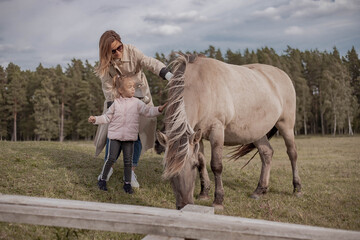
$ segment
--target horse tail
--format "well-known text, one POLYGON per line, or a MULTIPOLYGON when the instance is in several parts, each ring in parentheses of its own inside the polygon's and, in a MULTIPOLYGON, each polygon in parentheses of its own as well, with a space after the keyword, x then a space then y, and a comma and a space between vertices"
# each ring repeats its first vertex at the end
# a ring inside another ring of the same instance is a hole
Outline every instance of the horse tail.
POLYGON ((274 126, 267 134, 267 137, 269 141, 276 133, 277 133, 278 129, 274 126))
MULTIPOLYGON (((252 151, 255 147, 256 146, 252 143, 248 143, 250 144, 242 145, 241 145, 233 150, 231 153, 230 160, 236 160, 252 151)), ((275 126, 266 134, 266 135, 269 141, 272 137, 273 137, 278 130, 275 126)), ((256 152, 252 157, 242 168, 246 166, 255 156, 258 152, 256 152)))

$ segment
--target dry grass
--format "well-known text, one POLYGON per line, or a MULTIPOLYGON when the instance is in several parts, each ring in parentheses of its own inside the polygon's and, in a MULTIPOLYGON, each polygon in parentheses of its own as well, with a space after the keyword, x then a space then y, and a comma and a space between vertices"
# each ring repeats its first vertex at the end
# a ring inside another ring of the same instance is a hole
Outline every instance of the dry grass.
MULTIPOLYGON (((298 163, 303 186, 304 197, 298 199, 292 195, 292 176, 290 164, 281 137, 276 137, 271 140, 275 153, 273 158, 269 193, 259 200, 250 199, 249 196, 255 188, 259 179, 261 163, 257 155, 243 171, 239 170, 251 155, 234 162, 224 159, 223 180, 225 191, 224 211, 215 213, 220 214, 317 226, 355 230, 360 231, 360 178, 358 172, 360 168, 360 136, 350 137, 325 137, 312 136, 296 138, 299 158, 298 163)), ((141 186, 132 196, 122 192, 122 162, 118 162, 113 175, 108 185, 109 191, 105 193, 97 189, 96 180, 103 163, 102 157, 93 157, 94 148, 91 142, 0 142, 0 177, 0 193, 9 194, 105 202, 170 208, 175 209, 175 200, 169 183, 161 180, 162 169, 161 162, 162 156, 149 152, 142 156, 137 171, 138 178, 141 186)), ((0 223, 0 239, 142 239, 142 235, 117 233, 17 224, 0 223)), ((195 204, 211 206, 212 200, 206 201, 196 200, 195 204)), ((211 195, 214 191, 213 176, 208 162, 208 169, 212 184, 211 195)), ((210 156, 209 143, 206 142, 206 156, 209 162, 210 156)), ((195 196, 199 193, 200 187, 197 181, 195 196)), ((230 150, 226 148, 224 153, 225 157, 230 150)))

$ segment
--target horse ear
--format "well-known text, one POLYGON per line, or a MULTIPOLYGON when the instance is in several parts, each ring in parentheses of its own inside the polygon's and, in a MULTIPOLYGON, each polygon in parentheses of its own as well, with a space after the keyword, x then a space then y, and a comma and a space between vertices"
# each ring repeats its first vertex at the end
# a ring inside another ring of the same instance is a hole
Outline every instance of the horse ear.
POLYGON ((197 131, 190 136, 190 144, 196 144, 201 140, 202 136, 201 129, 198 129, 197 131))
POLYGON ((160 144, 165 147, 168 140, 165 134, 164 134, 160 131, 159 130, 156 132, 156 136, 160 144))

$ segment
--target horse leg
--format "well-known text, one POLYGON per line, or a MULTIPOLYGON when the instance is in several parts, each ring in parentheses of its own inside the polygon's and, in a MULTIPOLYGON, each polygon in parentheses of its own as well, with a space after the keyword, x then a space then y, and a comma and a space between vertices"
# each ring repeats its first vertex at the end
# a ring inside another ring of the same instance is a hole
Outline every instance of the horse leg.
POLYGON ((209 198, 210 182, 209 175, 208 177, 208 172, 206 166, 206 160, 204 154, 204 147, 202 139, 200 142, 200 150, 198 156, 199 164, 198 169, 200 178, 201 186, 201 191, 199 195, 199 199, 204 200, 210 199, 209 198))
POLYGON ((219 122, 212 125, 212 126, 209 138, 211 146, 211 168, 214 174, 215 182, 215 189, 213 206, 217 209, 223 209, 224 189, 223 190, 222 175, 221 177, 223 167, 222 162, 222 157, 224 141, 224 130, 223 125, 219 122))
POLYGON ((271 162, 273 154, 273 150, 266 135, 259 140, 255 141, 254 144, 257 148, 259 152, 262 163, 261 173, 259 181, 256 190, 252 193, 251 198, 258 199, 261 195, 265 194, 268 190, 270 176, 271 162))
POLYGON ((284 139, 287 150, 287 153, 291 162, 293 177, 293 185, 294 189, 293 190, 294 194, 298 197, 302 195, 301 190, 301 181, 298 173, 297 162, 297 152, 294 138, 295 140, 293 129, 287 129, 289 128, 284 129, 281 124, 278 124, 278 128, 280 133, 284 139))

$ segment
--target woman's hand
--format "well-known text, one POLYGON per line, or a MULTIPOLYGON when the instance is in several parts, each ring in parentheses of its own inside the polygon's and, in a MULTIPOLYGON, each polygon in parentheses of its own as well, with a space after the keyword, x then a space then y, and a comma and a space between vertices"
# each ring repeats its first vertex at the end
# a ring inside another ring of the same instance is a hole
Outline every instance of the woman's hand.
POLYGON ((166 103, 160 106, 159 105, 158 111, 161 112, 164 110, 168 103, 167 101, 166 103))
POLYGON ((94 116, 90 116, 88 119, 88 123, 89 122, 94 124, 96 122, 96 118, 94 116))

